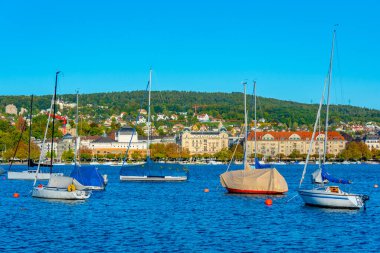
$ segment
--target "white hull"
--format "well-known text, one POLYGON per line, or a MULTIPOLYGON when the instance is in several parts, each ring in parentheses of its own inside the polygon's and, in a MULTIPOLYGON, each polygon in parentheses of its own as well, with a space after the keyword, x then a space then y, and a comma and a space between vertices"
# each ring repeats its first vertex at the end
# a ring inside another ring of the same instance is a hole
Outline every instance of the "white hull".
POLYGON ((91 195, 91 191, 77 190, 69 192, 68 190, 64 188, 44 187, 34 187, 33 189, 32 196, 38 198, 51 199, 72 200, 81 200, 88 199, 91 195))
POLYGON ((298 190, 299 194, 307 206, 308 205, 321 207, 332 208, 340 208, 355 209, 359 209, 364 206, 364 202, 361 195, 353 194, 349 194, 341 191, 338 193, 330 192, 326 191, 326 188, 318 188, 320 189, 304 190, 298 190))
MULTIPOLYGON (((12 171, 8 171, 8 179, 11 180, 34 180, 36 175, 36 170, 27 170, 29 171, 16 172, 12 171)), ((37 178, 37 180, 49 180, 51 175, 57 176, 61 176, 64 174, 60 173, 51 173, 53 174, 47 173, 38 173, 37 178)))
POLYGON ((179 177, 167 176, 163 177, 159 177, 137 176, 120 176, 120 180, 123 181, 186 181, 187 179, 187 177, 185 176, 179 177))

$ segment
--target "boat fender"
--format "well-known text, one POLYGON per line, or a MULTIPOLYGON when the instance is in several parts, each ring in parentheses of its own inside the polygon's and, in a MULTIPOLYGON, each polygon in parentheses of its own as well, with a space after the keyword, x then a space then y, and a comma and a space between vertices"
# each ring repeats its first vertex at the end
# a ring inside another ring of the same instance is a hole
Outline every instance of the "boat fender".
POLYGON ((68 189, 69 192, 75 191, 76 189, 74 184, 70 184, 67 189, 68 189))

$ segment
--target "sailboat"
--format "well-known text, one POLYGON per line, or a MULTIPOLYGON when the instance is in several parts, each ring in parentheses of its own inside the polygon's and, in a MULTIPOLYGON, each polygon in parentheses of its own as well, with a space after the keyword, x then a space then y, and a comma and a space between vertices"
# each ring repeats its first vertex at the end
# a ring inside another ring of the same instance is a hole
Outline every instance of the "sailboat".
MULTIPOLYGON (((28 159, 27 168, 29 169, 19 172, 21 171, 11 171, 12 163, 11 161, 10 166, 8 170, 8 179, 13 180, 33 180, 35 179, 37 170, 31 168, 35 166, 36 165, 30 157, 31 151, 31 145, 32 129, 32 125, 33 103, 33 94, 31 97, 30 107, 29 124, 29 133, 28 154, 28 159)), ((39 172, 37 176, 39 180, 47 180, 50 178, 51 174, 47 172, 39 172)), ((21 132, 20 138, 15 151, 14 156, 16 155, 19 143, 21 139, 22 134, 21 132)), ((54 173, 57 175, 64 175, 61 173, 54 173)))
POLYGON ((336 178, 329 174, 326 169, 326 159, 328 135, 329 107, 330 91, 332 76, 332 72, 334 52, 334 47, 336 34, 336 30, 334 28, 329 68, 327 79, 325 83, 319 106, 312 136, 310 143, 305 165, 299 185, 298 192, 306 205, 329 208, 335 208, 358 209, 362 208, 367 200, 369 200, 369 196, 345 192, 337 185, 326 185, 330 182, 340 184, 351 184, 350 180, 336 178), (305 177, 313 143, 315 141, 315 137, 317 126, 320 122, 321 110, 325 96, 326 88, 327 85, 326 115, 323 147, 323 158, 321 162, 319 162, 319 168, 312 173, 312 182, 316 186, 312 189, 302 189, 302 184, 305 177))
POLYGON ((76 135, 74 151, 74 168, 71 173, 70 176, 79 182, 83 187, 83 189, 90 190, 104 190, 108 182, 107 175, 102 175, 98 172, 98 168, 95 166, 82 166, 77 162, 79 142, 78 128, 78 124, 79 120, 78 119, 79 115, 78 110, 79 103, 78 95, 77 91, 76 102, 77 106, 76 111, 76 135))
POLYGON ((152 74, 152 70, 150 70, 149 80, 148 87, 148 121, 147 123, 148 127, 147 150, 147 160, 145 163, 132 165, 125 165, 125 158, 123 164, 120 171, 120 180, 123 181, 186 181, 188 178, 188 171, 186 170, 184 165, 176 163, 156 163, 150 159, 150 150, 151 116, 151 94, 152 74))
MULTIPOLYGON (((253 168, 248 164, 247 157, 247 139, 248 135, 247 130, 248 126, 247 121, 246 90, 247 82, 243 82, 244 88, 244 104, 245 116, 244 150, 243 169, 231 171, 228 171, 229 167, 228 167, 226 172, 220 175, 220 180, 223 187, 227 189, 227 191, 231 193, 248 194, 283 194, 288 191, 288 187, 287 183, 281 174, 274 168, 268 168, 268 166, 260 164, 256 152, 257 148, 255 148, 255 165, 253 168)), ((257 147, 256 140, 256 108, 255 111, 255 147, 257 147)), ((255 109, 256 107, 256 84, 254 81, 255 101, 255 109)))
MULTIPOLYGON (((51 176, 46 186, 39 184, 37 187, 36 185, 40 168, 40 161, 39 163, 34 181, 32 192, 32 196, 38 198, 50 199, 73 200, 83 200, 89 198, 91 195, 91 191, 87 191, 84 186, 80 184, 77 180, 71 177, 63 176, 51 176)), ((52 173, 53 163, 53 151, 54 131, 54 127, 55 117, 53 117, 52 122, 52 135, 50 165, 50 173, 52 173)), ((57 71, 55 79, 55 86, 53 100, 52 104, 54 115, 56 114, 56 95, 59 71, 57 71)), ((44 147, 48 127, 50 118, 50 114, 49 114, 43 142, 42 147, 44 147)), ((40 159, 41 162, 43 152, 41 152, 40 159)))

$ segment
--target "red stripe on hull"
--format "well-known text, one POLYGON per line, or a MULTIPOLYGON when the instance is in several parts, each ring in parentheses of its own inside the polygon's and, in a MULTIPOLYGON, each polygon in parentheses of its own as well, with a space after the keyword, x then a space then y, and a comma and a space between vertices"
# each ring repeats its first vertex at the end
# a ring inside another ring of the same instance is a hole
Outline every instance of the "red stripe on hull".
POLYGON ((286 193, 287 192, 270 191, 265 191, 249 190, 243 190, 237 189, 227 188, 228 192, 233 193, 250 194, 260 194, 273 195, 277 195, 286 193))

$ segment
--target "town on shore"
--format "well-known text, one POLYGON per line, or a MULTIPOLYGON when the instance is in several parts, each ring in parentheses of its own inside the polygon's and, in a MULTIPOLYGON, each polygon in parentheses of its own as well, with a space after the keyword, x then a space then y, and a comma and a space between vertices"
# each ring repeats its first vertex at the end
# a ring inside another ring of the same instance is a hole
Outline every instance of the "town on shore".
MULTIPOLYGON (((65 112, 76 109, 76 104, 59 100, 56 127, 57 132, 53 147, 55 162, 70 163, 74 158, 74 149, 76 144, 79 151, 81 162, 88 162, 121 163, 128 151, 127 162, 137 162, 145 159, 147 147, 147 111, 143 109, 137 110, 137 118, 131 117, 125 112, 111 115, 101 122, 96 122, 91 118, 91 114, 81 114, 78 124, 78 136, 80 141, 76 142, 77 137, 74 114, 65 114, 65 112)), ((193 113, 176 111, 151 114, 151 157, 155 160, 192 162, 196 163, 209 162, 228 162, 235 151, 235 160, 239 162, 243 159, 242 134, 242 120, 228 121, 219 118, 215 118, 204 112, 198 112, 201 106, 195 105, 193 113)), ((257 121, 256 142, 254 132, 254 121, 250 119, 247 156, 252 159, 256 147, 259 159, 268 162, 285 162, 304 161, 309 148, 312 132, 309 126, 288 125, 281 123, 267 121, 264 117, 257 121)), ((340 162, 349 161, 354 162, 365 161, 375 163, 380 161, 380 124, 376 122, 340 122, 333 126, 334 131, 328 132, 327 153, 327 159, 332 162, 340 162)), ((28 159, 29 112, 25 107, 18 108, 13 104, 6 104, 0 113, 0 158, 2 162, 22 162, 28 159), (17 144, 20 137, 22 142, 17 144)), ((30 156, 35 160, 39 159, 49 108, 38 112, 33 112, 32 142, 30 156)), ((324 131, 320 131, 316 134, 312 149, 311 161, 316 161, 323 150, 324 131)), ((45 156, 47 160, 50 156, 48 151, 45 156)), ((48 150, 51 141, 47 140, 48 150)))

